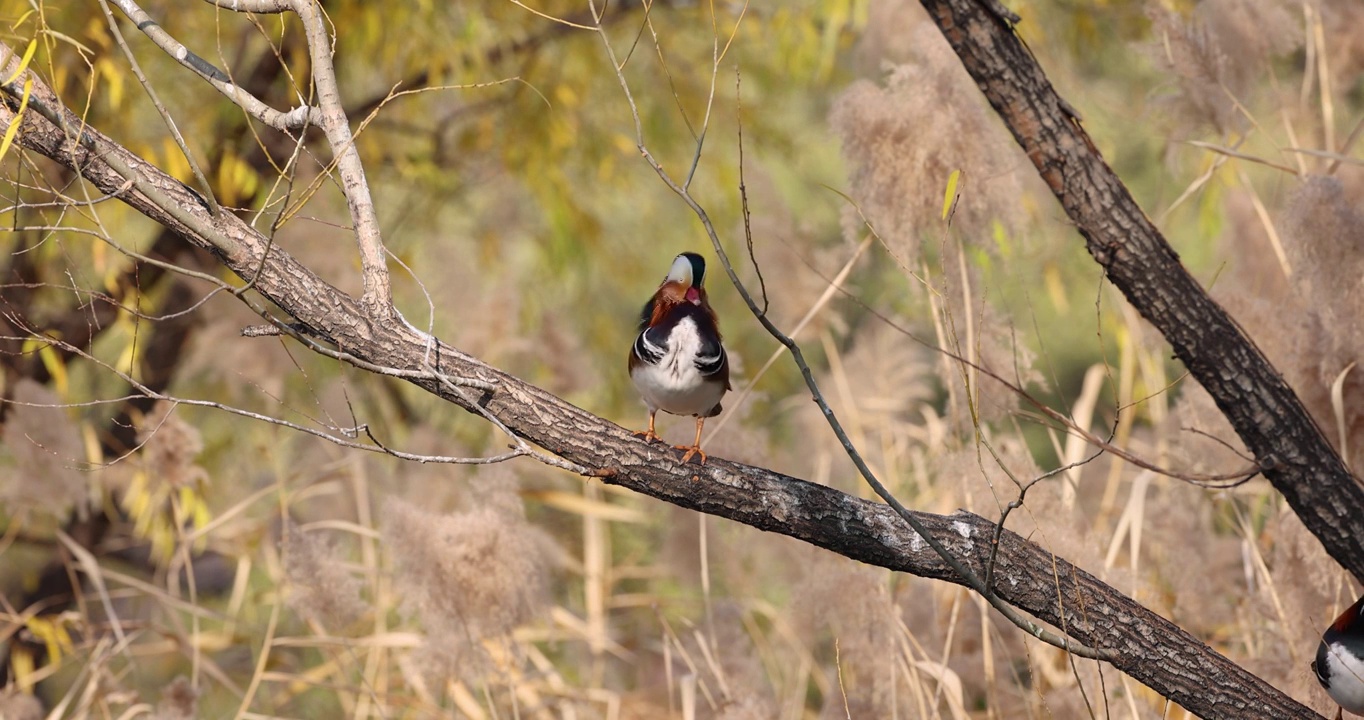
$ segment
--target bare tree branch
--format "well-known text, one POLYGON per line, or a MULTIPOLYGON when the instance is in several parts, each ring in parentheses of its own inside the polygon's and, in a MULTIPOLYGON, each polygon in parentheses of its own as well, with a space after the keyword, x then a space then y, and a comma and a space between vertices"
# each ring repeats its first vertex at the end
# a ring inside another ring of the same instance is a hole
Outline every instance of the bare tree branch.
POLYGON ((205 0, 207 3, 223 9, 231 10, 237 12, 267 14, 278 14, 288 11, 290 7, 287 0, 205 0))
POLYGON ((1085 239, 1087 249, 1133 306, 1162 332, 1178 357, 1207 391, 1256 458, 1263 473, 1342 568, 1364 582, 1364 536, 1358 519, 1364 506, 1364 491, 1294 392, 1240 327, 1200 286, 1100 154, 1069 106, 1057 93, 1030 52, 1010 26, 978 0, 920 0, 1085 239))
POLYGON ((377 216, 360 156, 345 113, 332 59, 332 37, 328 34, 321 7, 314 0, 291 0, 292 7, 302 20, 312 61, 312 77, 321 111, 321 125, 336 158, 336 165, 350 212, 361 256, 363 291, 362 303, 371 317, 388 319, 394 317, 389 274, 377 216))
MULTIPOLYGON (((196 73, 226 97, 266 125, 281 131, 322 124, 322 114, 318 109, 304 104, 286 112, 279 112, 233 82, 228 75, 190 50, 168 33, 138 5, 132 0, 112 0, 136 26, 158 46, 183 66, 196 73)), ((221 5, 230 9, 237 4, 229 0, 221 5)), ((265 10, 248 10, 243 6, 242 11, 259 12, 270 12, 265 10)), ((256 4, 248 0, 240 4, 244 6, 256 4)), ((262 6, 268 3, 258 1, 262 6)))
MULTIPOLYGON (((409 381, 472 412, 495 419, 512 432, 612 483, 678 505, 805 541, 862 562, 959 584, 966 582, 888 507, 771 471, 714 458, 703 467, 678 463, 674 455, 632 437, 629 432, 409 327, 370 315, 361 303, 332 286, 230 212, 214 216, 189 188, 77 120, 37 77, 16 142, 75 171, 107 194, 133 181, 133 190, 120 196, 129 205, 215 255, 240 276, 255 281, 254 289, 299 321, 297 328, 369 364, 421 372, 429 365, 441 374, 489 383, 489 390, 456 392, 430 375, 409 381)), ((992 593, 1092 647, 1117 651, 1114 666, 1200 716, 1222 718, 1313 718, 1312 712, 1161 617, 1045 549, 978 516, 963 511, 949 516, 912 512, 925 531, 967 567, 981 574, 994 557, 992 593)), ((2 91, 0 130, 15 124, 23 84, 32 74, 24 73, 2 91)), ((19 58, 0 44, 0 73, 13 74, 19 58)))

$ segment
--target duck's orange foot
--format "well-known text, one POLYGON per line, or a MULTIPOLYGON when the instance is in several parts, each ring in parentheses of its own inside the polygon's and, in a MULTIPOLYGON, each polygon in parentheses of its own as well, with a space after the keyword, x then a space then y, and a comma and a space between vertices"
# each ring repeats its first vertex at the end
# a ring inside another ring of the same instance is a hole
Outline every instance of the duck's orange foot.
POLYGON ((691 446, 674 446, 676 449, 685 451, 681 458, 680 462, 685 463, 689 462, 694 456, 700 456, 700 464, 704 465, 708 459, 706 453, 700 449, 699 445, 691 446))
POLYGON ((650 430, 633 432, 632 436, 642 438, 647 442, 661 441, 663 439, 654 432, 652 428, 648 429, 650 430))

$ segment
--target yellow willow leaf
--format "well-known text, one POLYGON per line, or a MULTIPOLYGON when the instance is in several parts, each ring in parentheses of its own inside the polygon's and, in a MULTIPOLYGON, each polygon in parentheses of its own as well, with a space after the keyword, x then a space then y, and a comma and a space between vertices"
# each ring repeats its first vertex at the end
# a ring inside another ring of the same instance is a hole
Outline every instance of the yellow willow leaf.
POLYGON ((945 192, 941 218, 946 221, 955 205, 961 172, 958 168, 952 171, 949 176, 945 192))
POLYGON ((820 80, 827 80, 833 70, 838 54, 840 37, 849 21, 852 12, 851 3, 847 0, 836 2, 826 2, 823 7, 827 12, 820 35, 815 76, 820 80))
MULTIPOLYGON (((192 520, 192 526, 195 531, 199 531, 209 526, 213 519, 211 512, 207 504, 201 500, 195 504, 192 520)), ((198 535, 193 545, 193 550, 197 553, 201 553, 207 548, 208 536, 205 532, 198 535)))
POLYGON ((59 616, 46 617, 41 615, 29 619, 25 624, 30 632, 44 643, 48 654, 48 662, 52 664, 59 664, 64 655, 69 655, 74 648, 71 638, 59 616))
POLYGON ((118 110, 122 108, 124 99, 126 95, 126 76, 119 68, 112 72, 106 73, 108 79, 107 96, 107 100, 111 109, 118 110))
POLYGON ((33 677, 36 669, 32 653, 27 649, 17 644, 11 644, 10 665, 15 679, 22 693, 32 695, 36 681, 33 677))
POLYGON ((1047 293, 1058 312, 1063 315, 1069 312, 1069 303, 1064 284, 1059 271, 1055 264, 1048 263, 1044 269, 1044 281, 1047 293))
POLYGON ((133 529, 133 534, 137 537, 145 539, 149 539, 153 533, 154 512, 152 512, 152 504, 149 496, 145 495, 135 503, 138 513, 133 515, 135 521, 133 529))
POLYGON ((992 220, 992 237, 998 250, 1003 259, 1007 260, 1012 256, 1013 249, 1006 230, 1003 224, 998 220, 992 220))
POLYGON ((39 356, 53 380, 54 388, 60 397, 65 398, 69 397, 69 381, 65 365, 54 347, 49 344, 44 344, 38 351, 39 356))
POLYGON ((163 160, 162 169, 176 179, 186 182, 192 178, 192 170, 187 160, 172 137, 163 138, 160 156, 163 160))
POLYGON ((30 97, 33 83, 29 76, 25 81, 20 105, 13 117, 0 143, 0 160, 4 159, 18 131, 30 97))
POLYGON ((232 165, 230 177, 238 199, 248 198, 254 195, 259 188, 260 181, 258 173, 246 162, 236 155, 231 155, 232 165))
POLYGON ((122 369, 135 379, 139 377, 137 358, 139 353, 140 347, 136 340, 136 336, 133 334, 115 362, 113 367, 122 369))
POLYGON ((35 10, 31 9, 22 14, 15 20, 11 23, 10 28, 12 30, 16 30, 23 25, 28 18, 36 12, 35 10))
POLYGON ((211 511, 207 503, 201 499, 195 504, 192 519, 192 526, 197 530, 202 529, 210 524, 213 518, 211 511))
POLYGON ((29 43, 21 59, 20 63, 16 69, 10 76, 5 79, 3 84, 7 85, 14 81, 18 76, 26 70, 32 59, 37 49, 37 41, 35 37, 29 43))
POLYGON ((968 246, 967 251, 967 255, 973 265, 983 270, 990 271, 992 266, 992 257, 986 249, 980 247, 968 246))
POLYGON ((140 525, 150 503, 148 488, 148 480, 146 472, 138 471, 134 475, 122 497, 122 505, 125 511, 140 525))
POLYGON ((238 200, 238 194, 232 180, 232 153, 225 153, 218 165, 217 176, 218 199, 223 205, 234 206, 238 200))
POLYGON ((116 290, 116 286, 110 286, 118 276, 117 272, 112 270, 108 258, 108 245, 97 238, 91 238, 92 244, 91 252, 95 270, 102 275, 104 287, 112 294, 116 290))
MULTIPOLYGON (((114 46, 114 41, 109 32, 106 22, 96 14, 90 14, 82 31, 81 35, 101 50, 107 50, 114 46)), ((107 54, 103 52, 97 53, 90 51, 92 55, 103 56, 107 54)))
POLYGON ((94 62, 92 76, 97 78, 102 76, 106 80, 104 98, 111 110, 117 110, 121 108, 125 95, 125 88, 126 76, 121 66, 109 58, 105 57, 94 62))
POLYGON ((71 76, 70 70, 65 66, 58 66, 52 76, 51 87, 58 97, 61 97, 63 93, 68 87, 71 76))
POLYGON ((195 528, 202 527, 198 524, 208 517, 203 498, 194 486, 188 484, 178 488, 178 501, 175 508, 175 522, 182 527, 188 519, 195 528))
POLYGON ((98 464, 103 462, 103 455, 97 432, 93 425, 88 422, 80 422, 80 430, 87 461, 92 464, 98 464))

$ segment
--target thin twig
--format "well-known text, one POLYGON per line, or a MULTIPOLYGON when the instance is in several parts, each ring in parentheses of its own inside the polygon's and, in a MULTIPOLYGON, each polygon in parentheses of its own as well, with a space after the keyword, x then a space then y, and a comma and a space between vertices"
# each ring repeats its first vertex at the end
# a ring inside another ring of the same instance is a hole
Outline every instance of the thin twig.
POLYGON ((206 2, 219 8, 245 13, 270 14, 278 14, 290 10, 287 0, 203 0, 206 2))
POLYGON ((1300 173, 1294 168, 1273 162, 1256 156, 1202 141, 1190 140, 1186 144, 1219 154, 1256 163, 1279 170, 1297 177, 1300 173))
POLYGON ((735 114, 737 126, 739 187, 746 245, 750 262, 757 276, 762 302, 762 315, 766 315, 769 308, 769 300, 762 271, 756 260, 751 229, 750 216, 744 171, 744 151, 741 95, 740 91, 741 74, 737 65, 735 69, 736 109, 735 114))
MULTIPOLYGON (((212 408, 243 417, 283 427, 317 437, 342 447, 385 454, 402 459, 423 463, 460 464, 492 464, 523 456, 533 455, 534 451, 523 445, 513 451, 489 457, 464 457, 416 454, 390 449, 375 439, 367 423, 348 428, 334 427, 328 428, 345 436, 341 437, 287 420, 213 401, 184 398, 155 391, 127 373, 67 342, 39 334, 26 327, 33 334, 33 338, 98 365, 113 374, 133 388, 143 397, 197 407, 212 408), (372 445, 351 441, 347 437, 357 437, 362 433, 376 441, 372 445)), ((68 407, 69 404, 47 405, 23 403, 35 407, 68 407)), ((565 461, 555 459, 550 465, 567 469, 565 461)))

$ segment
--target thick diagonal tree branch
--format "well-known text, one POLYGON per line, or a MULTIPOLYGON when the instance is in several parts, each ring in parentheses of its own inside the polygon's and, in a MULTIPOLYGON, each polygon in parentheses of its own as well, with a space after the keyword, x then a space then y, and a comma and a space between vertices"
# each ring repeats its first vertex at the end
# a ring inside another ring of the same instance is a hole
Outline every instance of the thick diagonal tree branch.
MULTIPOLYGON (((795 538, 865 563, 960 584, 965 582, 887 506, 764 469, 713 458, 706 466, 679 464, 674 455, 632 437, 628 431, 404 325, 376 318, 357 300, 326 283, 312 271, 229 212, 215 216, 191 189, 102 135, 67 110, 37 78, 18 132, 18 144, 73 170, 106 193, 133 183, 120 198, 143 214, 210 252, 295 321, 292 326, 335 346, 362 367, 380 367, 481 416, 493 418, 518 435, 610 482, 677 505, 795 538)), ((1089 574, 1014 533, 1000 533, 992 578, 997 596, 1089 645, 1119 651, 1114 666, 1204 718, 1314 718, 1312 712, 1174 625, 1089 574)), ((913 513, 931 535, 969 567, 981 574, 992 554, 995 523, 961 511, 953 516, 913 513)), ((0 90, 0 132, 14 123, 27 72, 0 90)), ((12 75, 19 61, 8 47, 0 44, 0 74, 12 75)))
POLYGON ((1164 334, 1177 356, 1212 397, 1259 463, 1263 473, 1330 554, 1343 567, 1364 583, 1364 526, 1359 521, 1364 492, 1292 389, 1232 318, 1200 286, 1106 162, 1019 36, 981 0, 920 0, 1085 239, 1087 249, 1133 306, 1164 334))

